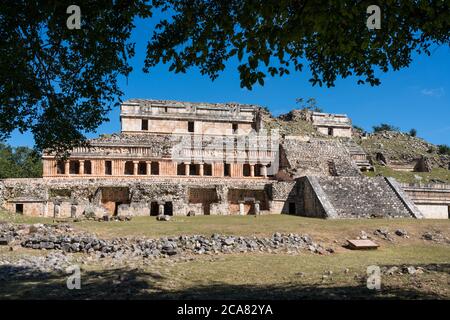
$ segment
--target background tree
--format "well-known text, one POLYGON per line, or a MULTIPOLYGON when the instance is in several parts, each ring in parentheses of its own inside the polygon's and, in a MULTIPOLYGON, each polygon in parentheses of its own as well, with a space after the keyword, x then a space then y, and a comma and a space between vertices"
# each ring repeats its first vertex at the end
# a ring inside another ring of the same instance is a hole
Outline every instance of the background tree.
POLYGON ((3 1, 0 9, 0 138, 7 138, 14 129, 33 132, 37 150, 47 149, 60 153, 85 141, 85 133, 94 131, 104 121, 109 110, 119 102, 122 93, 117 83, 118 76, 127 76, 131 71, 128 59, 134 55, 134 47, 129 39, 136 17, 149 18, 154 10, 163 11, 164 15, 148 43, 144 70, 148 72, 160 62, 169 64, 169 71, 183 72, 192 67, 198 67, 202 73, 215 80, 229 59, 237 59, 241 86, 251 89, 256 83, 263 85, 266 75, 280 76, 309 67, 312 85, 333 86, 338 77, 356 76, 358 83, 380 84, 374 70, 386 72, 390 69, 397 70, 411 64, 413 52, 429 54, 430 45, 449 44, 450 17, 449 2, 436 0, 392 1, 381 4, 381 30, 368 31, 366 24, 367 16, 366 9, 373 1, 277 0, 130 0, 106 1, 80 0, 75 3, 81 8, 81 30, 69 30, 66 26, 67 15, 66 10, 73 1, 18 1, 3 1))
POLYGON ((382 124, 375 126, 373 126, 373 131, 377 133, 377 132, 390 131, 394 131, 398 132, 399 130, 399 128, 389 124, 383 123, 382 124))
POLYGON ((409 131, 409 132, 408 134, 412 137, 416 137, 417 135, 417 130, 413 128, 409 131))
POLYGON ((305 109, 316 112, 323 112, 323 110, 322 108, 318 106, 317 100, 314 98, 308 98, 305 102, 304 98, 296 98, 296 103, 298 104, 301 109, 305 109))
POLYGON ((42 164, 40 155, 34 150, 27 147, 18 147, 14 148, 4 143, 0 142, 0 179, 9 178, 25 178, 42 177, 42 164))
POLYGON ((450 146, 443 144, 442 145, 438 145, 437 147, 438 149, 438 153, 444 155, 450 155, 450 146))
POLYGON ((61 153, 72 147, 83 143, 86 132, 94 132, 101 123, 107 120, 106 115, 117 102, 122 93, 117 83, 118 75, 127 76, 131 70, 127 60, 134 55, 134 45, 127 42, 134 26, 133 21, 136 16, 150 16, 149 8, 144 1, 93 1, 81 0, 76 2, 81 9, 81 29, 68 30, 66 22, 70 15, 66 13, 67 7, 74 3, 66 1, 26 1, 3 1, 0 10, 0 139, 6 138, 17 128, 20 132, 31 131, 34 136, 37 150, 47 149, 61 153))

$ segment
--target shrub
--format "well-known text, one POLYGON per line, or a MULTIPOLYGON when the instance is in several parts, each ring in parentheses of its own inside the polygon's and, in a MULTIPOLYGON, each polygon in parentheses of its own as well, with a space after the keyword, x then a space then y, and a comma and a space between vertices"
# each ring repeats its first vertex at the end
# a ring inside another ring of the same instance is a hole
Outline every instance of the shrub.
POLYGON ((413 130, 412 128, 409 132, 409 135, 412 137, 416 137, 417 135, 417 130, 413 128, 413 130))
POLYGON ((392 131, 399 131, 399 128, 389 124, 383 123, 378 126, 373 126, 374 133, 375 132, 392 131))
POLYGON ((440 145, 436 146, 438 147, 438 153, 444 155, 450 155, 450 146, 443 144, 444 145, 440 145))

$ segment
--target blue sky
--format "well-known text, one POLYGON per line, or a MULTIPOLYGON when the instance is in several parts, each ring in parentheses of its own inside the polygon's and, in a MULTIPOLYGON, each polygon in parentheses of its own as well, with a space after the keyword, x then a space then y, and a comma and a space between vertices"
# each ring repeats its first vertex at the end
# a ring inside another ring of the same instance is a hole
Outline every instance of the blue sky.
MULTIPOLYGON (((382 82, 380 86, 357 85, 355 77, 337 81, 334 88, 312 87, 309 81, 310 75, 306 67, 303 73, 292 73, 286 76, 273 78, 268 76, 263 87, 256 85, 252 91, 240 88, 239 76, 237 70, 237 61, 230 61, 225 69, 215 81, 211 81, 207 76, 202 76, 196 69, 192 69, 185 74, 175 74, 168 71, 168 65, 159 65, 146 74, 142 72, 147 40, 151 36, 153 25, 139 21, 130 41, 136 42, 136 55, 131 62, 134 70, 127 79, 121 79, 121 87, 124 92, 123 99, 136 98, 164 99, 199 102, 234 102, 258 104, 268 107, 275 115, 286 112, 296 107, 295 99, 301 97, 305 98, 314 97, 326 112, 337 113, 344 113, 351 117, 354 124, 370 131, 375 124, 387 123, 397 126, 403 131, 408 131, 412 128, 417 129, 419 137, 436 144, 450 144, 450 49, 447 45, 435 48, 430 57, 424 55, 416 56, 409 68, 383 74, 378 74, 382 82)), ((96 134, 87 135, 93 137, 103 133, 120 132, 119 108, 110 112, 110 121, 100 126, 96 134)), ((14 133, 8 142, 15 146, 22 145, 33 146, 33 139, 30 133, 22 134, 14 133)))

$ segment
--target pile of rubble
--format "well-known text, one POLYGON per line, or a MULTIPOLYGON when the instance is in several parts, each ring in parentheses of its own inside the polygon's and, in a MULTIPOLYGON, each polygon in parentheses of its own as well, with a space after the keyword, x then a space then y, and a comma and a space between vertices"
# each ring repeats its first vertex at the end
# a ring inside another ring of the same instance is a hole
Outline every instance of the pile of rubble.
POLYGON ((183 235, 175 237, 165 237, 157 239, 139 238, 125 238, 99 239, 94 234, 75 232, 69 225, 31 225, 27 232, 22 225, 10 225, 0 226, 0 234, 12 236, 14 242, 20 243, 22 247, 34 249, 59 250, 69 253, 83 253, 99 255, 101 257, 109 257, 118 258, 126 256, 135 257, 154 258, 178 255, 195 254, 217 254, 259 252, 272 253, 281 252, 294 254, 300 251, 308 251, 320 254, 332 253, 333 249, 326 249, 314 242, 308 235, 274 233, 271 237, 241 236, 214 234, 210 236, 198 235, 183 235))
POLYGON ((44 256, 39 256, 27 255, 15 260, 0 258, 0 280, 7 279, 14 279, 24 277, 37 277, 44 276, 47 274, 55 272, 64 273, 67 267, 71 265, 70 258, 61 252, 54 251, 44 256))
POLYGON ((422 238, 423 240, 432 241, 439 243, 445 243, 450 244, 450 238, 447 237, 439 231, 435 231, 431 232, 425 232, 422 236, 422 238))

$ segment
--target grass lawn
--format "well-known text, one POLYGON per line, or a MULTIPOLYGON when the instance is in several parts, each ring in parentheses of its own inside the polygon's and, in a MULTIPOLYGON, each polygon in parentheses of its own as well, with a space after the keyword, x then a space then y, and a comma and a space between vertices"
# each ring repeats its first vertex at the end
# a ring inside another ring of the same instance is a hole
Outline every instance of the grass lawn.
MULTIPOLYGON (((315 241, 334 248, 336 253, 328 255, 318 255, 307 252, 296 255, 284 254, 242 254, 193 256, 186 259, 177 257, 157 260, 128 261, 119 267, 106 258, 96 261, 85 261, 82 254, 76 256, 82 268, 82 290, 66 290, 64 275, 44 274, 36 278, 13 280, 4 279, 0 286, 0 298, 31 298, 35 299, 50 298, 104 298, 169 299, 173 298, 240 299, 244 298, 255 299, 261 298, 296 299, 330 298, 334 299, 361 298, 450 299, 450 245, 421 239, 422 234, 427 231, 438 232, 450 237, 450 220, 388 219, 326 220, 284 215, 264 216, 213 216, 175 217, 169 222, 159 222, 153 217, 136 217, 130 222, 101 222, 87 221, 71 224, 76 228, 95 233, 100 237, 131 236, 159 237, 186 234, 204 234, 221 233, 237 235, 270 235, 275 232, 309 234, 315 241), (388 266, 405 266, 423 267, 427 270, 421 274, 412 275, 406 274, 382 275, 382 290, 377 292, 366 288, 366 269, 369 265, 388 266), (362 229, 381 245, 377 251, 352 251, 341 247, 345 240, 358 236, 362 229), (374 236, 373 231, 379 228, 387 228, 395 239, 391 242, 374 236), (396 229, 405 229, 410 236, 409 240, 393 235, 396 229)), ((23 255, 45 254, 45 251, 19 249, 13 253, 4 248, 0 252, 0 259, 23 255)), ((20 222, 51 222, 53 219, 17 217, 3 213, 0 220, 20 222)))
POLYGON ((62 275, 44 275, 35 279, 27 279, 4 281, 0 287, 0 298, 23 298, 40 299, 47 298, 70 299, 253 299, 359 299, 388 298, 415 299, 450 299, 450 251, 447 246, 432 244, 385 248, 375 251, 348 251, 334 255, 322 256, 306 253, 298 255, 274 254, 257 254, 204 256, 185 261, 175 261, 171 259, 155 260, 149 265, 132 265, 121 268, 109 268, 106 261, 102 264, 86 264, 82 266, 81 290, 69 290, 65 287, 66 277, 62 275), (404 274, 381 276, 381 291, 367 290, 366 283, 366 270, 369 265, 386 266, 399 266, 403 265, 428 268, 426 273, 414 275, 404 274))

